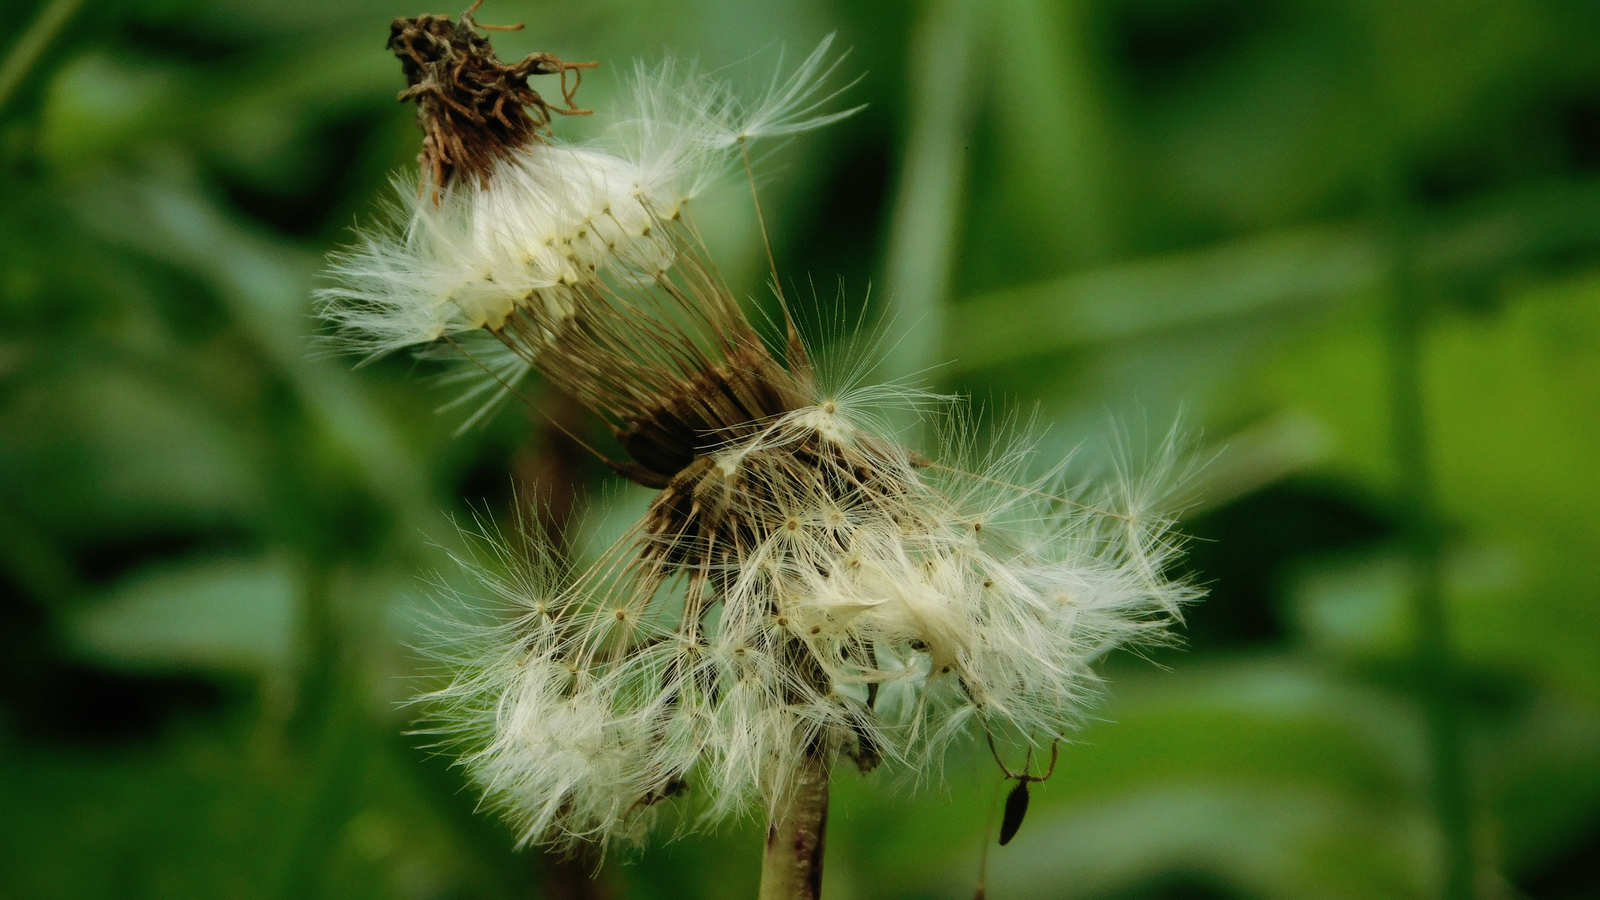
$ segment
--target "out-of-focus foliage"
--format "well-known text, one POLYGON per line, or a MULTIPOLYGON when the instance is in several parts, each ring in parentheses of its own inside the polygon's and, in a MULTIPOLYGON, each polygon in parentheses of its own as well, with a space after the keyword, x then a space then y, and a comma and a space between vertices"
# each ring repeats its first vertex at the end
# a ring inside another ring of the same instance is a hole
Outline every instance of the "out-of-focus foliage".
MULTIPOLYGON (((1600 7, 1575 0, 1107 0, 930 0, 926 3, 491 0, 480 19, 529 25, 495 37, 506 58, 536 49, 602 62, 579 99, 601 111, 630 59, 674 52, 716 67, 804 48, 837 29, 869 109, 823 135, 803 136, 758 161, 781 269, 829 322, 887 315, 886 375, 908 375, 1039 411, 1044 456, 1101 445, 1109 422, 1158 435, 1181 410, 1211 460, 1191 490, 1192 569, 1213 595, 1190 613, 1187 648, 1111 661, 1109 702, 1042 786, 1017 841, 989 853, 990 898, 1430 897, 1439 894, 1444 847, 1429 793, 1433 754, 1419 705, 1412 601, 1420 581, 1394 439, 1395 306, 1421 308, 1420 374, 1427 471, 1443 537, 1439 572, 1458 670, 1480 895, 1576 899, 1600 886, 1600 162, 1600 7)), ((11 60, 33 35, 44 41, 0 105, 0 897, 560 897, 574 870, 522 852, 409 725, 427 613, 418 574, 447 569, 456 516, 502 517, 559 454, 541 426, 514 410, 460 437, 431 364, 391 358, 360 369, 318 351, 308 303, 324 253, 374 208, 419 142, 384 40, 393 16, 460 11, 376 1, 253 0, 25 3, 7 15, 11 60), (69 12, 53 35, 26 25, 69 12)), ((825 892, 836 898, 969 897, 998 774, 976 751, 919 784, 837 774, 825 892)), ((627 897, 746 897, 754 891, 760 836, 757 823, 605 861, 604 889, 627 897)), ((728 184, 700 215, 721 267, 740 292, 761 295, 764 259, 743 184, 728 184)), ((602 491, 598 466, 558 468, 602 491)))

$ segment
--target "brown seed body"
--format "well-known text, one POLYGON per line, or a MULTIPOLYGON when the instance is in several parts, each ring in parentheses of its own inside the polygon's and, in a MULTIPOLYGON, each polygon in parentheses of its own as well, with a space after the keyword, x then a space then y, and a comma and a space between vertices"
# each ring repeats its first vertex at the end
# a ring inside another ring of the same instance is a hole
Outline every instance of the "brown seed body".
POLYGON ((1027 812, 1029 801, 1028 780, 1020 780, 1007 796, 999 834, 999 844, 1003 846, 1008 844, 1017 833, 1027 812))

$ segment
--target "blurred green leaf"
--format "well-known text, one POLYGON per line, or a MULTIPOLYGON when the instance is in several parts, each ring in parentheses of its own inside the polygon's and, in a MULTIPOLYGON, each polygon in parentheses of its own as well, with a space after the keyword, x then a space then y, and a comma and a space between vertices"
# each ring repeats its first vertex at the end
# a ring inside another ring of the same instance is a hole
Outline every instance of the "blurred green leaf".
POLYGON ((109 527, 248 519, 265 499, 267 488, 251 450, 227 421, 189 395, 112 370, 85 368, 71 377, 30 383, 15 390, 0 412, 0 465, 18 482, 32 485, 24 507, 37 519, 74 535, 104 536, 109 527))
POLYGON ((298 590, 293 566, 282 558, 202 558, 133 573, 73 618, 69 627, 74 646, 91 658, 114 667, 162 670, 211 669, 262 674, 283 671, 292 661, 298 590))

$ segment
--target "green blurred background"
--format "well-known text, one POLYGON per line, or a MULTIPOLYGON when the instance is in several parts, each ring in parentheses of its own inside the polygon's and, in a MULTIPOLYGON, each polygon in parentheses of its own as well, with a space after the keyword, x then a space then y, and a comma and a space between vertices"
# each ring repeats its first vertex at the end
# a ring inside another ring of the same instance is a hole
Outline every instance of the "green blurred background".
MULTIPOLYGON (((1109 424, 1158 437, 1181 414, 1209 462, 1188 493, 1189 566, 1212 596, 1190 612, 1184 647, 1108 660, 1108 699, 1044 786, 1017 841, 990 855, 990 898, 1600 897, 1600 73, 1600 4, 1590 0, 936 0, 919 3, 830 0, 491 0, 480 19, 529 25, 495 40, 507 58, 536 49, 601 62, 578 98, 603 112, 630 60, 670 53, 759 73, 837 30, 863 113, 761 157, 762 194, 784 276, 824 322, 882 321, 892 335, 879 372, 1038 412, 1044 457, 1104 445, 1109 424)), ((436 365, 400 355, 359 370, 317 351, 308 303, 326 252, 368 218, 420 144, 395 61, 382 48, 393 16, 460 12, 383 0, 12 1, 0 61, 0 897, 742 898, 755 895, 761 825, 751 820, 607 858, 594 885, 513 839, 411 727, 427 573, 450 575, 451 516, 506 516, 513 498, 576 480, 589 497, 616 495, 601 473, 515 408, 461 437, 436 365)), ((829 898, 969 898, 998 778, 986 754, 957 751, 940 776, 837 773, 825 892, 829 898)), ((741 295, 761 295, 764 261, 744 185, 733 178, 700 204, 716 257, 741 295)), ((599 123, 558 121, 573 136, 599 123)))

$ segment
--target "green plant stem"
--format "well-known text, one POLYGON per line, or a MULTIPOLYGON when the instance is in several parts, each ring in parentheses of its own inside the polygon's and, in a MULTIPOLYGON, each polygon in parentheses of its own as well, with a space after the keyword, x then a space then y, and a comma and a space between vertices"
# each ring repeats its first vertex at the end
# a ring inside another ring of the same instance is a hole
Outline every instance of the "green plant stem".
POLYGON ((46 48, 82 5, 83 0, 52 0, 43 6, 38 15, 18 39, 0 65, 0 108, 4 107, 11 95, 42 56, 46 48))
POLYGON ((767 832, 760 887, 759 900, 817 900, 820 896, 829 794, 828 787, 831 765, 824 754, 808 754, 805 762, 787 786, 774 810, 767 832))
POLYGON ((887 262, 890 318, 902 337, 886 352, 885 373, 892 380, 920 375, 937 362, 943 337, 945 297, 952 272, 964 198, 971 132, 981 90, 979 66, 985 40, 985 7, 972 0, 934 0, 927 5, 913 35, 910 49, 911 119, 896 192, 887 262))
POLYGON ((1415 281, 1409 229, 1402 225, 1396 229, 1396 261, 1392 324, 1392 390, 1393 442, 1400 479, 1399 495, 1405 517, 1405 540, 1416 578, 1411 599, 1415 634, 1414 657, 1431 758, 1431 798, 1443 839, 1443 896, 1449 900, 1472 900, 1475 867, 1472 849, 1472 815, 1462 718, 1455 690, 1455 660, 1442 586, 1442 542, 1428 459, 1423 373, 1423 362, 1427 309, 1415 281))

